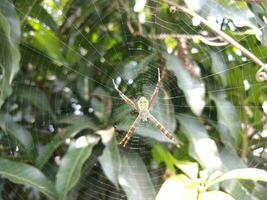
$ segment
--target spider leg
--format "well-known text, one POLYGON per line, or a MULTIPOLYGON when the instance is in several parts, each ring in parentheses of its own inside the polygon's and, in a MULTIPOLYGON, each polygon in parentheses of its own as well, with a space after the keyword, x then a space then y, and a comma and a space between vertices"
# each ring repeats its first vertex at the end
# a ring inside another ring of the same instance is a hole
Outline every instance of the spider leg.
POLYGON ((138 108, 132 100, 125 95, 119 90, 117 85, 115 83, 113 79, 112 82, 113 80, 113 84, 116 90, 119 94, 120 96, 124 101, 126 103, 134 109, 138 111, 138 108))
POLYGON ((129 129, 127 133, 124 137, 120 142, 120 143, 118 144, 123 145, 124 148, 132 136, 134 132, 138 126, 141 120, 141 116, 139 114, 129 129))
POLYGON ((153 115, 149 113, 148 118, 151 122, 155 124, 155 125, 165 136, 171 140, 176 143, 176 141, 172 134, 156 119, 153 115))
POLYGON ((157 96, 162 82, 161 81, 160 71, 158 67, 158 81, 154 90, 151 96, 149 103, 149 108, 150 110, 155 101, 157 96))

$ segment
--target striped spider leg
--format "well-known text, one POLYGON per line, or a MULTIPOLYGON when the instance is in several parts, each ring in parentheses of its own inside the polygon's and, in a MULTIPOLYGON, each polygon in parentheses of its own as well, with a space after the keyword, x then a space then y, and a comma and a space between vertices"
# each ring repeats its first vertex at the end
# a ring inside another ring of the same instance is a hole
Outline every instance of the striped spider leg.
POLYGON ((157 97, 161 84, 160 70, 158 68, 158 81, 154 91, 153 92, 149 101, 144 97, 140 97, 137 103, 137 105, 119 90, 117 86, 114 81, 113 79, 113 83, 115 88, 116 89, 123 100, 134 109, 138 111, 139 113, 138 117, 136 118, 134 122, 129 129, 127 133, 124 137, 120 142, 119 144, 123 145, 124 148, 132 136, 134 132, 139 125, 141 121, 147 121, 148 119, 153 123, 154 123, 157 128, 168 138, 174 142, 175 142, 175 140, 172 134, 150 113, 150 111, 157 97))
POLYGON ((129 129, 127 133, 124 137, 120 142, 120 143, 118 144, 123 145, 124 148, 132 136, 134 132, 138 126, 140 122, 142 119, 140 115, 138 115, 134 122, 129 129))
POLYGON ((175 139, 171 133, 156 119, 153 115, 149 113, 148 119, 153 123, 154 123, 154 124, 165 136, 171 140, 176 143, 175 139))
POLYGON ((155 102, 156 99, 160 88, 161 86, 161 82, 162 84, 161 80, 160 71, 158 67, 158 81, 154 90, 154 91, 151 96, 149 103, 149 110, 150 110, 155 102))
POLYGON ((118 88, 118 86, 116 85, 114 80, 112 80, 113 82, 113 84, 117 92, 118 92, 121 97, 125 102, 126 103, 130 106, 137 111, 138 111, 138 108, 134 102, 120 91, 118 88))

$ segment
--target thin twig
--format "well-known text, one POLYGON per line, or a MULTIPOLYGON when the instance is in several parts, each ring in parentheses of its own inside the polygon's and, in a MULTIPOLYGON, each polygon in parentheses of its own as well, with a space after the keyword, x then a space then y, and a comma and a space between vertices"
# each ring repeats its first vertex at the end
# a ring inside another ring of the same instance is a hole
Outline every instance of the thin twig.
POLYGON ((196 35, 178 34, 170 34, 162 33, 160 34, 152 35, 150 34, 146 36, 144 34, 143 36, 150 39, 160 40, 164 40, 169 37, 172 38, 177 39, 184 38, 188 40, 199 40, 208 45, 213 46, 224 46, 228 44, 228 42, 222 41, 222 39, 219 36, 215 37, 207 37, 200 35, 196 35), (216 40, 221 40, 220 42, 213 42, 216 40))

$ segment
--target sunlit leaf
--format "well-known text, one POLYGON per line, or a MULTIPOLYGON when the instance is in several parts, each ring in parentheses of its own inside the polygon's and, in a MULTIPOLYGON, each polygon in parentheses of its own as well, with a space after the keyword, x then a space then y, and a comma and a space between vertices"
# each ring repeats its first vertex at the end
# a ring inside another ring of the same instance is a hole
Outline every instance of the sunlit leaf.
POLYGON ((19 10, 18 14, 21 15, 22 19, 26 20, 29 15, 30 16, 39 20, 43 23, 50 27, 51 29, 56 30, 57 26, 52 16, 53 15, 50 15, 44 7, 40 5, 40 4, 37 0, 34 4, 31 0, 25 0, 23 1, 15 1, 16 8, 19 10), (24 15, 27 14, 28 14, 28 16, 24 15), (29 11, 30 9, 30 13, 29 11))
POLYGON ((228 200, 234 200, 234 198, 228 194, 224 192, 218 191, 211 191, 207 192, 203 192, 199 194, 199 200, 213 200, 217 199, 228 200))
MULTIPOLYGON (((231 180, 223 182, 222 182, 221 186, 224 190, 226 192, 230 194, 235 198, 248 199, 256 199, 250 192, 244 185, 249 186, 252 184, 248 182, 247 182, 243 184, 243 182, 241 182, 237 179, 233 180, 231 180)), ((237 169, 243 168, 247 168, 247 167, 244 161, 238 156, 236 152, 235 152, 230 149, 225 148, 220 152, 220 156, 223 163, 223 171, 225 172, 237 169)), ((218 175, 217 177, 211 178, 212 181, 215 178, 219 177, 218 175)))
POLYGON ((221 169, 222 163, 219 156, 217 147, 215 142, 210 138, 209 137, 206 131, 204 126, 194 117, 189 115, 183 114, 179 114, 177 117, 181 125, 181 129, 182 131, 187 137, 190 143, 189 146, 190 150, 189 151, 190 155, 198 161, 202 166, 203 167, 209 170, 221 169))
POLYGON ((198 175, 199 170, 198 165, 198 163, 194 162, 186 161, 176 160, 175 163, 175 165, 189 177, 192 179, 196 179, 198 175))
POLYGON ((197 199, 198 192, 197 187, 194 186, 193 181, 184 175, 176 175, 166 180, 162 186, 161 187, 157 195, 156 200, 167 200, 165 199, 172 200, 178 200, 182 197, 183 200, 193 200, 197 199))
POLYGON ((154 200, 155 198, 155 191, 151 179, 143 162, 141 158, 136 154, 131 153, 129 154, 124 154, 122 157, 120 169, 119 180, 119 182, 121 186, 125 192, 128 200, 144 200, 142 199, 150 200, 154 200))
POLYGON ((242 169, 237 169, 229 171, 225 173, 219 177, 214 180, 213 180, 207 185, 211 186, 214 184, 227 180, 231 179, 235 179, 250 180, 267 182, 267 173, 265 170, 254 168, 246 168, 242 169))
POLYGON ((84 163, 88 159, 91 154, 92 150, 93 147, 98 143, 99 139, 95 137, 91 136, 82 136, 79 138, 71 145, 66 153, 62 159, 56 178, 56 188, 58 192, 59 196, 59 199, 64 200, 62 199, 67 199, 67 195, 71 188, 76 184, 79 179, 81 175, 81 171, 84 163))
POLYGON ((102 154, 99 158, 99 161, 105 174, 110 181, 116 186, 118 186, 119 169, 120 165, 120 156, 118 146, 115 135, 115 131, 113 127, 109 129, 97 131, 98 134, 100 135, 105 146, 105 148, 102 154))
POLYGON ((201 114, 203 109, 205 105, 205 86, 203 81, 193 75, 185 68, 177 57, 169 55, 166 56, 167 61, 166 66, 167 64, 167 69, 173 72, 176 76, 178 82, 178 86, 181 88, 184 93, 186 100, 194 114, 199 115, 201 114))
POLYGON ((32 27, 34 36, 31 41, 32 46, 36 48, 45 54, 56 63, 60 65, 65 64, 65 60, 62 54, 61 46, 68 48, 68 46, 62 41, 60 39, 55 33, 46 27, 41 24, 37 21, 33 19, 28 19, 28 24, 32 27))
POLYGON ((45 176, 42 172, 30 165, 18 162, 12 161, 2 158, 0 158, 0 173, 1 177, 6 178, 13 182, 17 184, 22 184, 30 186, 36 189, 44 194, 50 199, 57 199, 57 194, 53 183, 47 178, 45 176))

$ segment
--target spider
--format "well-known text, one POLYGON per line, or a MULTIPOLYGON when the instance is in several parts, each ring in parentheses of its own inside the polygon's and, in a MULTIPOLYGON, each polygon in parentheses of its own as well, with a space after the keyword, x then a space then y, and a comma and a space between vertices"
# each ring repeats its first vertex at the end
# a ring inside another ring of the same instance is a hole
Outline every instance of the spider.
POLYGON ((175 142, 175 140, 172 134, 154 117, 150 112, 155 101, 157 97, 161 84, 160 70, 158 68, 158 81, 156 85, 155 89, 150 98, 150 102, 144 96, 140 97, 137 103, 137 105, 129 98, 118 89, 118 88, 113 79, 113 83, 116 90, 124 101, 124 102, 130 106, 139 113, 137 117, 133 123, 130 127, 127 133, 124 137, 120 142, 119 144, 124 146, 125 147, 128 142, 141 121, 145 121, 150 120, 165 136, 174 142, 175 142))

